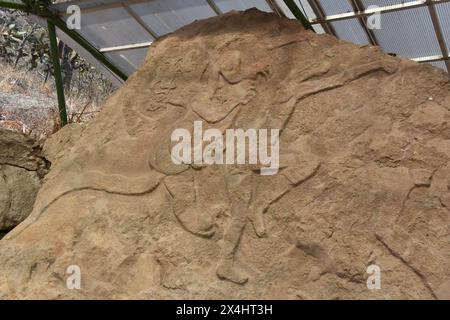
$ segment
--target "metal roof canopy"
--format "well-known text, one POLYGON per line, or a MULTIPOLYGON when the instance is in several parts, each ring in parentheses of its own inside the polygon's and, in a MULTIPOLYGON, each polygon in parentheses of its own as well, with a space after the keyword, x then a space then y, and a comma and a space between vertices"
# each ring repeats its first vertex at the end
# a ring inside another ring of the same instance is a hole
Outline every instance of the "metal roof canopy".
POLYGON ((450 72, 450 65, 448 49, 450 45, 450 0, 311 0, 129 0, 75 0, 50 6, 50 9, 65 20, 68 5, 78 5, 81 10, 81 30, 75 30, 108 58, 128 76, 138 69, 145 57, 148 46, 156 39, 196 20, 215 16, 233 10, 243 10, 254 7, 267 12, 275 12, 280 15, 301 20, 301 16, 306 16, 316 32, 333 34, 341 39, 360 44, 379 45, 384 51, 401 55, 419 62, 428 62, 450 72), (381 14, 381 29, 372 30, 366 26, 368 17, 377 13, 381 14), (374 4, 379 7, 368 8, 374 4))
POLYGON ((315 27, 322 26, 325 32, 336 36, 341 39, 360 44, 368 44, 377 45, 386 52, 406 57, 421 63, 429 63, 449 72, 450 66, 448 49, 450 45, 450 0, 335 0, 296 0, 297 3, 302 3, 305 8, 311 24, 315 27), (381 29, 370 29, 367 25, 368 17, 378 12, 381 16, 381 29))
POLYGON ((309 2, 322 4, 325 8, 326 15, 320 16, 316 15, 311 21, 312 25, 319 24, 329 25, 340 28, 336 36, 342 39, 364 44, 376 42, 384 51, 404 56, 419 62, 428 62, 450 72, 450 67, 448 49, 450 42, 450 33, 447 29, 450 25, 450 0, 423 0, 413 1, 391 0, 361 0, 339 1, 340 3, 349 2, 349 6, 338 9, 336 4, 338 1, 322 0, 309 0, 309 2), (349 28, 350 24, 357 19, 364 19, 376 13, 381 14, 381 29, 369 30, 373 38, 361 36, 367 27, 364 22, 360 28, 349 28), (357 33, 359 42, 354 40, 357 33), (379 7, 368 8, 374 4, 379 7))
MULTIPOLYGON (((275 12, 280 15, 299 19, 306 28, 312 29, 311 25, 297 5, 294 0, 88 0, 76 0, 52 5, 48 8, 63 19, 67 18, 67 8, 72 5, 77 5, 81 10, 81 28, 77 32, 108 58, 128 76, 137 70, 144 59, 148 48, 154 40, 196 20, 216 16, 232 10, 244 10, 254 7, 267 12, 275 12)), ((70 39, 66 39, 67 45, 72 46, 70 39)))

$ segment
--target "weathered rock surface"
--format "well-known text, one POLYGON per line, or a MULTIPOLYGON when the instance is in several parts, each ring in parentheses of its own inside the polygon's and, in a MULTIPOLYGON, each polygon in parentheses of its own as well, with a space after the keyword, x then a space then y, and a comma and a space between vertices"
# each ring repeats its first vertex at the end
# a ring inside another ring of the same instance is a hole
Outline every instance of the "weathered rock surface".
POLYGON ((5 233, 20 223, 31 213, 36 196, 41 184, 41 180, 45 174, 48 166, 46 162, 40 155, 40 149, 35 145, 33 140, 22 134, 7 130, 0 129, 0 238, 5 233))
POLYGON ((0 241, 0 294, 5 298, 236 298, 327 299, 346 298, 421 299, 450 298, 450 194, 449 190, 450 130, 450 86, 448 76, 435 68, 382 54, 376 47, 362 47, 306 31, 296 22, 251 10, 197 22, 153 43, 144 65, 106 104, 98 118, 84 128, 75 130, 77 138, 73 139, 64 129, 50 141, 52 168, 39 194, 31 216, 0 241), (281 128, 280 145, 281 171, 275 176, 261 176, 254 167, 224 165, 202 166, 175 166, 170 159, 169 137, 175 128, 192 128, 194 120, 203 120, 205 128, 281 128), (381 290, 368 290, 366 268, 374 264, 381 268, 381 290), (78 265, 81 271, 81 290, 70 290, 66 287, 67 267, 78 265))

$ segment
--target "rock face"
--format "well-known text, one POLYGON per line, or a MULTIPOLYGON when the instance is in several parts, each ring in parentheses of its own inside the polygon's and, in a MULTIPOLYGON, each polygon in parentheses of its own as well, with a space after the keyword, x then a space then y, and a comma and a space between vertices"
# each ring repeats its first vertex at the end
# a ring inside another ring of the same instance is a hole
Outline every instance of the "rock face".
POLYGON ((382 54, 376 47, 361 47, 304 30, 297 22, 251 10, 196 22, 154 43, 142 68, 109 100, 96 120, 83 128, 61 130, 45 146, 53 165, 30 216, 0 242, 0 292, 3 298, 153 298, 320 299, 350 298, 417 299, 450 298, 450 165, 450 86, 448 76, 435 68, 382 54), (175 165, 171 158, 171 133, 178 128, 192 129, 194 121, 202 121, 204 128, 265 128, 280 129, 280 170, 277 175, 260 176, 259 166, 235 165, 175 165), (370 291, 366 282, 375 264, 381 272, 381 289, 370 291), (80 270, 81 290, 71 290, 66 286, 70 270, 80 270))
POLYGON ((0 236, 19 224, 31 213, 37 193, 41 185, 41 181, 47 169, 47 164, 43 158, 39 155, 40 149, 36 147, 33 140, 22 134, 7 130, 0 129, 0 228, 0 236))

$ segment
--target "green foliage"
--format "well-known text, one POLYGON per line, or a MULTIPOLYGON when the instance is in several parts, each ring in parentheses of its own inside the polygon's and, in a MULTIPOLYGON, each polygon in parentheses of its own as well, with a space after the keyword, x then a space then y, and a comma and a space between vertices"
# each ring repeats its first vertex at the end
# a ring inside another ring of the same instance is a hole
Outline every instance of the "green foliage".
POLYGON ((50 57, 48 39, 46 35, 45 29, 38 27, 38 26, 27 23, 22 14, 6 11, 0 15, 0 59, 4 60, 8 63, 13 63, 17 66, 22 61, 32 69, 40 67, 48 69, 50 62, 50 57))
MULTIPOLYGON (((33 23, 29 22, 27 14, 12 10, 0 9, 0 63, 6 63, 31 72, 35 72, 42 76, 44 82, 48 80, 53 73, 48 35, 47 29, 33 23)), ((76 100, 75 104, 81 104, 83 107, 88 103, 95 105, 100 105, 104 99, 112 93, 114 89, 109 81, 89 63, 66 45, 60 41, 59 46, 63 80, 64 84, 66 97, 71 101, 76 100)), ((34 6, 38 5, 42 2, 35 0, 23 0, 27 5, 34 6)), ((77 105, 73 108, 77 109, 77 105)))
POLYGON ((42 7, 46 7, 52 3, 52 1, 50 0, 21 0, 21 2, 25 4, 29 9, 28 11, 31 12, 40 12, 42 9, 42 7))

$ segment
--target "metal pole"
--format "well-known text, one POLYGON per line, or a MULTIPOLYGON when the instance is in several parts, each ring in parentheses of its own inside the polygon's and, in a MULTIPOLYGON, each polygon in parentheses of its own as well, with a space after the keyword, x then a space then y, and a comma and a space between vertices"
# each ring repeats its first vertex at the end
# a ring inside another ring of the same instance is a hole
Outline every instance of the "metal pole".
POLYGON ((73 39, 93 56, 102 63, 109 69, 118 76, 125 81, 127 80, 128 76, 118 68, 105 56, 96 48, 90 44, 87 40, 82 37, 81 35, 74 31, 69 29, 64 21, 58 17, 56 17, 53 15, 47 15, 43 17, 45 18, 53 23, 57 27, 73 39))
POLYGON ((307 19, 299 8, 294 1, 295 0, 284 0, 284 2, 289 9, 296 18, 297 19, 301 22, 305 29, 309 30, 314 31, 311 24, 308 19, 307 19))
POLYGON ((50 43, 50 49, 53 67, 54 71, 54 75, 56 88, 58 101, 58 105, 61 122, 61 126, 65 126, 68 122, 65 101, 63 84, 61 74, 60 62, 58 46, 57 42, 55 25, 49 20, 47 20, 47 24, 48 28, 50 43))
POLYGON ((445 65, 446 65, 447 71, 450 75, 450 67, 449 54, 448 50, 443 34, 441 24, 438 17, 435 6, 432 1, 428 0, 426 2, 428 6, 429 14, 430 14, 433 25, 438 42, 441 50, 445 65))
POLYGON ((128 13, 142 28, 146 30, 146 32, 150 34, 150 35, 153 39, 157 39, 158 38, 158 34, 153 30, 152 30, 148 24, 144 22, 142 18, 128 5, 126 3, 122 3, 122 6, 128 13))
MULTIPOLYGON (((383 13, 393 12, 412 9, 419 8, 427 6, 427 0, 418 0, 414 1, 403 2, 396 4, 384 6, 372 9, 367 9, 362 12, 353 12, 355 11, 326 16, 321 19, 314 19, 310 24, 317 24, 328 23, 336 21, 352 19, 362 17, 366 17, 376 13, 385 14, 383 13)), ((446 3, 450 2, 450 0, 433 0, 431 4, 437 4, 446 3)))
MULTIPOLYGON (((322 20, 324 19, 325 15, 324 11, 321 5, 318 1, 314 0, 308 0, 308 2, 317 18, 317 19, 322 20)), ((337 37, 337 34, 333 26, 329 23, 322 23, 321 25, 325 32, 334 36, 337 37)))
POLYGON ((206 1, 210 7, 215 13, 216 15, 220 15, 223 14, 219 7, 218 7, 214 1, 210 0, 206 0, 206 1))
MULTIPOLYGON (((367 17, 359 17, 358 19, 359 21, 361 26, 365 32, 369 40, 372 45, 377 46, 378 42, 374 33, 368 26, 367 21, 367 17)), ((355 12, 361 12, 365 11, 364 4, 360 1, 362 0, 351 0, 351 4, 355 12)))

